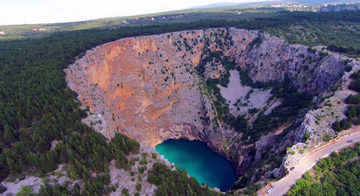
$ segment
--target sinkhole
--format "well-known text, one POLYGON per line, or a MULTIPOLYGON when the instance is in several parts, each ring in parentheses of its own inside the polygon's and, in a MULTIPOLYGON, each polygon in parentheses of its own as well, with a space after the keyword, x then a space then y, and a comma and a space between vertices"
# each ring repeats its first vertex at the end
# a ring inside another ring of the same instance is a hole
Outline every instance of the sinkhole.
POLYGON ((197 180, 199 184, 208 184, 210 188, 218 188, 224 192, 228 190, 237 180, 237 176, 235 170, 230 161, 229 161, 224 157, 219 154, 212 151, 204 142, 198 141, 190 141, 182 139, 176 140, 167 140, 161 144, 157 145, 156 149, 160 155, 164 155, 164 156, 169 162, 173 163, 182 170, 185 170, 189 175, 197 180))

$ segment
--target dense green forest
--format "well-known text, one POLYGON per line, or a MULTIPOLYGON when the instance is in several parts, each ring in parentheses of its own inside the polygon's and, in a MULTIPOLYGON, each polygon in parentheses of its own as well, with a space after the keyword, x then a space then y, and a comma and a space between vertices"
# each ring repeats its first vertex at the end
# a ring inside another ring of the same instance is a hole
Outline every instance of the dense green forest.
MULTIPOLYGON (((34 174, 41 176, 56 169, 61 162, 69 165, 68 174, 74 179, 82 179, 85 183, 82 194, 93 192, 101 194, 111 191, 114 187, 109 186, 108 165, 111 160, 126 162, 123 157, 118 157, 123 153, 127 155, 138 152, 140 146, 137 142, 119 134, 107 144, 106 138, 99 133, 95 133, 93 129, 81 123, 81 118, 86 117, 86 110, 80 109, 80 103, 76 98, 77 94, 73 92, 66 86, 64 69, 87 50, 97 45, 125 37, 156 34, 181 30, 200 29, 214 27, 235 27, 248 29, 273 30, 285 32, 294 24, 310 23, 314 26, 319 23, 329 28, 334 24, 350 24, 360 22, 360 12, 318 13, 296 13, 284 12, 275 17, 256 18, 252 20, 205 20, 187 23, 173 23, 161 25, 152 25, 120 28, 116 29, 95 29, 55 33, 47 37, 36 39, 0 40, 0 112, 0 182, 9 176, 21 178, 25 175, 34 174), (50 144, 54 141, 59 143, 54 147, 50 144), (92 177, 89 173, 96 173, 98 177, 92 177)), ((350 33, 347 37, 322 39, 317 42, 327 45, 332 44, 337 47, 345 47, 346 50, 340 51, 352 55, 359 55, 356 44, 360 43, 360 36, 350 33), (353 40, 349 45, 343 46, 343 39, 353 40)), ((47 185, 39 191, 44 191, 42 195, 54 195, 69 194, 64 187, 53 187, 47 185), (58 192, 53 194, 51 191, 58 192)), ((78 195, 79 187, 74 185, 73 195, 78 195)), ((158 171, 167 175, 168 171, 162 169, 158 171)), ((196 185, 191 190, 197 190, 196 185)))
POLYGON ((356 144, 355 146, 344 149, 338 154, 334 152, 330 157, 323 159, 319 160, 317 164, 312 171, 305 173, 302 178, 298 180, 296 184, 291 188, 286 196, 345 196, 360 195, 360 185, 359 181, 360 175, 360 162, 358 158, 360 154, 360 145, 356 144))
MULTIPOLYGON (((278 22, 278 26, 269 26, 265 27, 265 31, 277 36, 282 36, 290 43, 299 43, 310 46, 321 45, 325 45, 329 50, 346 54, 353 57, 358 57, 360 53, 360 41, 358 38, 360 34, 359 31, 360 26, 359 21, 359 12, 355 11, 345 11, 343 12, 330 12, 326 13, 303 12, 295 12, 284 14, 284 18, 280 19, 281 16, 274 20, 278 22), (306 13, 306 16, 302 15, 306 13)), ((272 16, 271 18, 259 19, 261 21, 272 20, 272 16)))

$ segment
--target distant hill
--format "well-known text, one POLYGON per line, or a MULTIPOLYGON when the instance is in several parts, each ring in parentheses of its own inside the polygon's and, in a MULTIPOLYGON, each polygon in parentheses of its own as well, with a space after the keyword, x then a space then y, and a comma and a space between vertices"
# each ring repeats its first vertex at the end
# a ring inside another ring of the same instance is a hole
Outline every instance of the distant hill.
POLYGON ((351 4, 356 3, 360 3, 360 0, 315 0, 317 1, 311 0, 265 0, 262 2, 258 2, 260 1, 254 2, 245 2, 241 3, 241 2, 236 3, 232 2, 221 2, 207 5, 197 6, 189 8, 190 9, 208 9, 221 7, 234 6, 241 6, 248 5, 250 6, 270 4, 274 3, 293 4, 306 4, 304 5, 313 4, 342 4, 349 3, 351 4))
POLYGON ((360 4, 348 4, 350 5, 345 4, 342 4, 338 5, 329 5, 323 6, 317 11, 320 12, 333 12, 349 10, 360 10, 360 4))
POLYGON ((232 6, 237 5, 242 3, 240 3, 224 2, 222 3, 216 3, 207 5, 199 6, 192 7, 189 9, 195 9, 193 8, 199 9, 214 8, 219 7, 232 6))
POLYGON ((338 3, 355 3, 360 2, 360 0, 315 0, 317 1, 311 0, 280 0, 281 3, 294 4, 321 4, 338 3))

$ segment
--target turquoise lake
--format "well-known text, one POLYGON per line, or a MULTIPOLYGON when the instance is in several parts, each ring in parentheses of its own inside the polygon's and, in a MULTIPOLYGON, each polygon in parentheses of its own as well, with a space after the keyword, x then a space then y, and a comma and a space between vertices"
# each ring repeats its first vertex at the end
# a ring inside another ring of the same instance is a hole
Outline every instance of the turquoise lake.
POLYGON ((207 184, 212 188, 216 187, 225 192, 237 180, 237 176, 235 171, 231 163, 221 155, 214 152, 203 142, 197 141, 190 141, 182 139, 177 140, 168 140, 161 144, 156 146, 156 150, 167 159, 176 166, 178 166, 183 170, 187 171, 188 174, 196 179, 199 183, 199 184, 203 183, 207 184))

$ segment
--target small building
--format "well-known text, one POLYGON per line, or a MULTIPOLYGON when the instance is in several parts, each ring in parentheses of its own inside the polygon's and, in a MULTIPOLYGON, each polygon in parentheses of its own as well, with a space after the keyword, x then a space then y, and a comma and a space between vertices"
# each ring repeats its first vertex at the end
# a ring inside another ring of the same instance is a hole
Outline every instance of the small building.
POLYGON ((5 32, 4 31, 0 31, 0 35, 5 35, 5 32))
POLYGON ((39 28, 39 31, 46 31, 46 29, 44 28, 39 28))
POLYGON ((31 29, 34 31, 35 31, 39 30, 36 28, 31 29))

